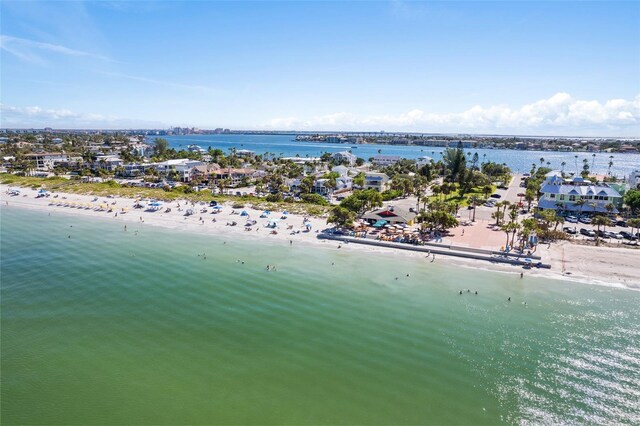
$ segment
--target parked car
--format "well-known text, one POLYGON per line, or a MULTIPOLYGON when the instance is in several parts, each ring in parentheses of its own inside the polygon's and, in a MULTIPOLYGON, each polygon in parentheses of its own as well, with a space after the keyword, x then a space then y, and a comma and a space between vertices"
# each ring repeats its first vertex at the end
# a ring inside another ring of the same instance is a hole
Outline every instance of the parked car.
POLYGON ((607 238, 620 239, 624 238, 619 234, 614 232, 608 231, 605 232, 607 238))
POLYGON ((622 220, 619 220, 615 222, 617 226, 624 227, 628 226, 627 225, 626 221, 622 220))
POLYGON ((585 228, 581 228, 580 230, 580 234, 590 237, 595 237, 596 235, 594 231, 585 228))
POLYGON ((567 216, 565 219, 566 222, 573 223, 578 223, 578 219, 574 216, 567 216))
POLYGON ((568 227, 564 227, 563 230, 567 233, 573 235, 577 234, 577 231, 575 227, 574 228, 568 227))
POLYGON ((591 218, 587 217, 582 217, 578 219, 580 223, 589 224, 592 222, 591 218))
POLYGON ((629 232, 625 231, 620 231, 619 234, 625 239, 633 241, 638 239, 638 237, 629 232))
POLYGON ((492 198, 497 199, 501 198, 501 195, 496 193, 497 194, 493 194, 489 196, 492 198))

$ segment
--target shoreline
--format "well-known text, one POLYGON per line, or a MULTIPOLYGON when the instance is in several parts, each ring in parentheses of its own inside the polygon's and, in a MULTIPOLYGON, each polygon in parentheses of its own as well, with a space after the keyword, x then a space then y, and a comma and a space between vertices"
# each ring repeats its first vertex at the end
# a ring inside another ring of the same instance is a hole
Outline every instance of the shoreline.
MULTIPOLYGON (((321 247, 345 250, 358 250, 371 253, 390 254, 424 260, 424 253, 412 252, 406 250, 357 244, 339 244, 335 241, 319 239, 317 233, 328 226, 324 219, 312 217, 307 218, 311 226, 311 232, 305 232, 304 216, 289 213, 286 219, 280 219, 282 212, 272 212, 268 218, 260 218, 261 211, 248 206, 236 210, 238 214, 232 214, 231 202, 222 204, 222 212, 213 215, 208 205, 206 213, 200 213, 201 205, 185 206, 183 200, 164 204, 160 210, 154 212, 131 208, 136 200, 120 197, 99 197, 98 201, 92 202, 95 196, 87 195, 56 193, 59 197, 35 198, 37 190, 21 187, 21 196, 6 196, 9 185, 1 184, 0 189, 3 195, 1 208, 14 207, 73 216, 84 216, 119 222, 124 226, 133 223, 174 230, 254 241, 258 238, 264 241, 286 245, 304 245, 312 247, 321 247), (53 203, 79 203, 97 206, 104 205, 106 200, 114 210, 110 213, 83 208, 58 206, 53 203), (245 231, 244 223, 248 219, 239 215, 242 210, 246 211, 251 219, 257 222, 250 231, 245 231), (269 220, 278 220, 277 234, 270 234, 271 229, 264 227, 269 220), (189 217, 176 208, 178 202, 185 208, 192 208, 197 212, 189 217), (237 226, 225 226, 230 221, 237 221, 237 226), (171 212, 165 213, 165 207, 171 207, 171 212), (122 207, 129 209, 127 213, 122 213, 122 207)), ((544 262, 552 265, 551 269, 523 269, 517 266, 493 263, 487 264, 487 260, 478 260, 459 258, 443 255, 438 257, 438 264, 512 274, 517 278, 523 271, 525 276, 569 281, 602 286, 640 290, 640 279, 637 275, 636 259, 638 252, 634 250, 573 245, 566 243, 556 243, 548 247, 540 246, 537 254, 541 255, 544 262)))

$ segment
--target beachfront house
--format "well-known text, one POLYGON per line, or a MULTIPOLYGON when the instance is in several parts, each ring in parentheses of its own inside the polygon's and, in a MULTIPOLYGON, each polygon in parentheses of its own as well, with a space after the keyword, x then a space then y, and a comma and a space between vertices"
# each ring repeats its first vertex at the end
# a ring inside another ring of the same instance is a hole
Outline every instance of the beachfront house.
POLYGON ((67 154, 59 153, 44 153, 34 153, 25 155, 26 159, 34 163, 36 170, 41 171, 48 171, 53 170, 56 164, 61 163, 66 163, 69 161, 69 157, 67 154))
POLYGON ((413 225, 417 215, 413 209, 397 206, 389 205, 364 214, 360 217, 372 225, 384 221, 384 222, 392 225, 397 224, 402 224, 413 225))
POLYGON ((192 179, 196 179, 196 178, 207 181, 215 179, 215 172, 221 168, 218 164, 214 163, 209 163, 201 165, 195 166, 192 171, 192 179))
POLYGON ((372 160, 373 164, 379 167, 386 167, 391 166, 395 164, 402 159, 402 157, 393 155, 375 155, 372 160))
POLYGON ((180 180, 183 182, 190 182, 193 176, 193 169, 198 166, 204 165, 205 163, 196 160, 184 159, 174 159, 154 164, 153 167, 160 173, 167 175, 175 171, 178 175, 180 180))
POLYGON ((584 213, 609 213, 609 211, 606 206, 610 204, 614 206, 611 213, 618 213, 618 209, 622 206, 622 196, 616 189, 605 183, 595 182, 579 177, 575 177, 571 179, 564 179, 560 171, 552 171, 547 174, 540 188, 541 195, 538 205, 538 209, 545 210, 555 210, 559 212, 566 213, 576 214, 580 215, 584 213), (580 199, 586 201, 581 205, 580 199))
POLYGON ((116 168, 124 165, 124 161, 117 155, 98 155, 95 160, 93 164, 93 169, 96 170, 101 169, 109 171, 114 171, 116 168))
POLYGON ((356 162, 357 158, 355 155, 347 151, 341 151, 343 152, 338 152, 331 155, 332 159, 341 164, 346 164, 349 166, 354 166, 356 162))
POLYGON ((218 182, 224 179, 228 180, 227 186, 232 187, 236 187, 241 185, 244 183, 250 183, 253 179, 256 174, 256 170, 251 168, 232 168, 221 168, 212 172, 215 177, 215 183, 218 184, 218 182))
POLYGON ((353 181, 351 177, 344 175, 346 176, 341 176, 335 179, 336 184, 335 188, 328 187, 327 184, 330 180, 325 178, 316 179, 312 190, 315 193, 325 196, 335 192, 343 192, 351 190, 353 185, 353 181))
POLYGON ((388 189, 390 178, 384 173, 366 172, 365 177, 363 189, 367 190, 369 189, 373 189, 379 192, 383 192, 388 189))

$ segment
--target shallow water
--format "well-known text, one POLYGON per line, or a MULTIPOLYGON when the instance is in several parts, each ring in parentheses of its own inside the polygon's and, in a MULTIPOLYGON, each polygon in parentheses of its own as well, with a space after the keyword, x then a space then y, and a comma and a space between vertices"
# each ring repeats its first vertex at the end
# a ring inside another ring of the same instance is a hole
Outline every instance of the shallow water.
POLYGON ((120 224, 11 208, 1 209, 2 419, 4 424, 178 424, 317 423, 359 424, 497 424, 638 424, 640 417, 640 292, 466 269, 395 255, 321 247, 274 245, 260 241, 223 241, 219 238, 131 224, 125 233, 120 224), (266 265, 276 265, 277 271, 266 272, 266 265))

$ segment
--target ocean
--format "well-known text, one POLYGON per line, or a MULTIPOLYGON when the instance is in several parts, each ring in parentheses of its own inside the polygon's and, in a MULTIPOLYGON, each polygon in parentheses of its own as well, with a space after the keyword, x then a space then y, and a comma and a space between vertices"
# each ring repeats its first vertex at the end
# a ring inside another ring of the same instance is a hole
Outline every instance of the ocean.
MULTIPOLYGON (((170 147, 178 149, 185 149, 192 143, 207 149, 209 147, 221 149, 227 153, 230 148, 251 150, 259 154, 269 153, 278 156, 293 157, 297 155, 302 156, 317 157, 326 151, 331 153, 350 150, 356 155, 366 160, 377 155, 396 155, 406 158, 414 159, 423 156, 428 156, 437 161, 441 159, 444 148, 412 146, 371 144, 353 145, 322 143, 296 142, 293 135, 256 135, 231 134, 227 135, 206 135, 162 136, 169 141, 170 147)), ((591 171, 605 176, 611 170, 612 175, 622 178, 628 176, 632 171, 640 169, 640 154, 596 153, 595 159, 589 152, 579 152, 527 151, 496 149, 466 149, 465 152, 478 153, 480 162, 489 161, 506 164, 515 172, 523 173, 531 170, 533 164, 540 167, 540 158, 544 158, 543 165, 560 170, 565 161, 564 170, 568 173, 578 173, 582 171, 583 160, 587 159, 591 171), (610 156, 612 156, 613 166, 609 169, 610 156)), ((148 136, 148 142, 153 142, 155 136, 148 136)))
POLYGON ((126 232, 115 222, 2 206, 0 227, 2 380, 0 413, 4 424, 566 424, 593 425, 640 424, 640 291, 582 284, 456 267, 393 253, 340 249, 330 245, 276 245, 260 240, 231 240, 131 223, 126 232), (266 271, 266 265, 276 265, 276 271, 266 271))

